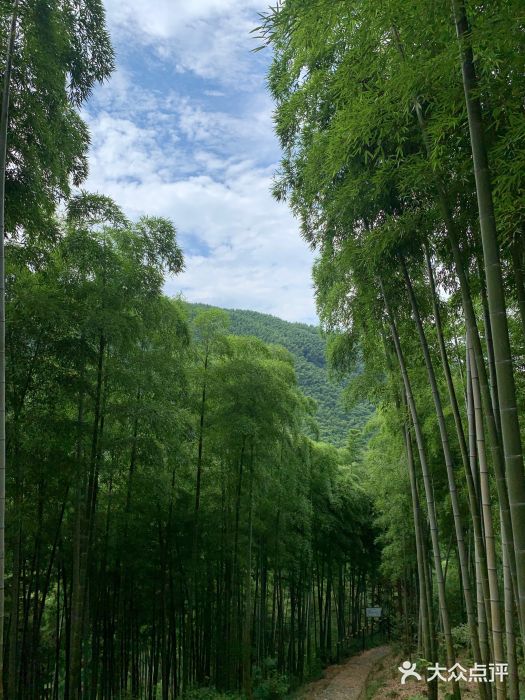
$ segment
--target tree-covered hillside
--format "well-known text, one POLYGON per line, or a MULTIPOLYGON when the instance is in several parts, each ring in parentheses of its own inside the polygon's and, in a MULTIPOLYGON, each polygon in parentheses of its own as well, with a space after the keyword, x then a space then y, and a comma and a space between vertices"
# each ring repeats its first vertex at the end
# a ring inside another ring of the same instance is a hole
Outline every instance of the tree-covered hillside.
MULTIPOLYGON (((342 386, 330 380, 325 358, 326 342, 317 326, 289 322, 267 314, 263 314, 255 311, 233 309, 228 311, 231 323, 230 332, 236 335, 255 336, 267 343, 280 344, 290 351, 294 356, 298 382, 305 394, 315 400, 317 405, 317 421, 319 425, 319 438, 340 447, 346 444, 348 433, 351 428, 361 427, 370 415, 370 407, 366 404, 357 405, 350 410, 345 410, 342 398, 342 386)), ((204 308, 210 308, 202 304, 189 304, 191 315, 204 308)))

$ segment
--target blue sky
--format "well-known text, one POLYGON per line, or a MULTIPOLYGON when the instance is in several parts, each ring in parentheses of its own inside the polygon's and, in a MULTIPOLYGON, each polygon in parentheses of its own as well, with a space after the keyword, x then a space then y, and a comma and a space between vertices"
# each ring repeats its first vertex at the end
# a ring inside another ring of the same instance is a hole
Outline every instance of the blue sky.
POLYGON ((123 0, 106 0, 107 17, 117 56, 117 69, 108 83, 96 90, 86 107, 85 116, 91 129, 90 173, 86 188, 111 195, 130 216, 149 214, 169 217, 176 225, 186 261, 186 271, 166 284, 168 294, 182 293, 186 299, 232 308, 249 308, 297 321, 316 322, 311 276, 312 254, 298 234, 298 225, 284 204, 275 202, 269 193, 272 177, 279 160, 279 147, 272 131, 272 104, 265 87, 265 74, 270 55, 269 51, 251 52, 258 42, 250 33, 267 4, 262 0, 123 0))

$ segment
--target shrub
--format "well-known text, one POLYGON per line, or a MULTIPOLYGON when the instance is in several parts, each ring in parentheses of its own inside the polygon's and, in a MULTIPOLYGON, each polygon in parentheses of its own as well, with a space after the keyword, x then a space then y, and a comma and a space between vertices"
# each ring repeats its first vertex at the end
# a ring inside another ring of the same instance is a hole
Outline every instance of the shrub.
POLYGON ((462 624, 458 626, 451 629, 454 645, 458 647, 468 647, 470 643, 470 637, 469 630, 467 624, 462 624))
POLYGON ((241 696, 239 694, 222 692, 211 686, 207 687, 198 687, 192 688, 186 691, 183 696, 184 700, 240 700, 241 696))
POLYGON ((290 679, 286 675, 279 673, 276 667, 276 660, 272 658, 264 659, 262 668, 256 667, 253 674, 253 695, 258 700, 280 700, 286 696, 290 690, 290 679))

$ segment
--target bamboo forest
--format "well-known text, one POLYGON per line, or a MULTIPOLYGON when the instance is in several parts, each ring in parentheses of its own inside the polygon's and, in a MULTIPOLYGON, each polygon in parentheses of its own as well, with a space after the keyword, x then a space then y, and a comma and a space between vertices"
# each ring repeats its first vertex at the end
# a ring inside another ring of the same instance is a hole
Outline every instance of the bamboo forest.
POLYGON ((525 699, 525 8, 523 0, 272 0, 158 0, 0 0, 2 93, 0 131, 0 700, 461 700, 525 699))

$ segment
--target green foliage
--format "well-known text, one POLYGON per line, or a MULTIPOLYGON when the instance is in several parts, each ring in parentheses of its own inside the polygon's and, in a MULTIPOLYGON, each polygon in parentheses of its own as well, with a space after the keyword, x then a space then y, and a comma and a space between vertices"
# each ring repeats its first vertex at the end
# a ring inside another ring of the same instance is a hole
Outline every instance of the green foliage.
POLYGON ((470 635, 468 627, 466 624, 462 624, 452 628, 452 633, 455 644, 457 648, 468 649, 470 644, 470 635))
MULTIPOLYGON (((330 380, 326 359, 326 342, 317 327, 304 324, 288 322, 269 315, 247 310, 227 310, 230 332, 243 336, 254 336, 268 343, 277 344, 289 350, 293 357, 298 384, 306 395, 315 401, 316 409, 315 416, 318 430, 308 429, 309 435, 340 447, 346 446, 349 429, 362 429, 372 411, 367 401, 356 401, 350 409, 345 409, 342 396, 344 386, 340 381, 330 380)), ((207 307, 199 304, 189 304, 190 316, 207 307)))
POLYGON ((264 669, 255 668, 253 678, 254 684, 253 695, 258 700, 281 700, 289 694, 291 688, 289 679, 287 675, 279 673, 276 667, 276 659, 266 659, 264 662, 264 669))
POLYGON ((253 335, 233 335, 227 312, 205 307, 188 319, 188 306, 162 295, 165 276, 182 269, 182 254, 171 222, 146 217, 132 223, 109 198, 82 194, 71 203, 67 217, 57 221, 58 238, 25 248, 13 242, 7 246, 8 358, 8 539, 11 543, 7 603, 13 622, 12 647, 21 649, 29 621, 39 633, 31 643, 40 663, 30 664, 20 655, 15 678, 28 677, 27 687, 64 689, 80 683, 90 693, 106 678, 125 679, 120 695, 136 696, 137 677, 142 687, 169 687, 190 698, 224 699, 250 681, 255 698, 275 700, 311 672, 303 639, 308 638, 312 658, 333 659, 351 624, 344 611, 330 609, 333 587, 345 595, 351 577, 375 575, 378 560, 371 523, 370 500, 360 484, 357 452, 313 441, 303 432, 314 425, 313 404, 298 386, 293 355, 281 345, 269 344, 253 335), (303 615, 315 587, 322 603, 319 624, 335 627, 322 633, 303 615), (183 677, 176 675, 174 660, 167 680, 160 677, 173 658, 179 665, 191 659, 192 671, 183 677), (100 665, 101 677, 95 679, 78 660, 90 658, 100 665), (22 575, 32 561, 43 588, 35 590, 30 579, 22 575), (22 618, 21 599, 31 600, 32 613, 22 618), (283 650, 294 644, 293 657, 283 650), (146 670, 156 664, 155 677, 146 670))
MULTIPOLYGON (((261 16, 259 35, 274 51, 267 81, 275 104, 275 130, 283 152, 273 191, 275 198, 286 199, 300 223, 302 236, 317 253, 313 274, 322 329, 328 334, 329 358, 337 375, 348 376, 360 359, 364 367, 344 393, 351 403, 368 400, 377 410, 368 427, 369 441, 361 458, 365 487, 372 496, 383 549, 382 571, 398 584, 399 618, 408 648, 417 636, 417 617, 429 618, 428 648, 438 615, 430 586, 422 586, 431 549, 448 662, 456 657, 449 625, 464 621, 466 607, 472 646, 480 662, 472 555, 468 543, 473 531, 481 551, 476 584, 497 599, 502 586, 502 561, 493 543, 491 503, 501 507, 518 610, 522 598, 523 464, 516 404, 522 410, 525 309, 522 209, 523 203, 523 119, 517 119, 524 87, 523 54, 518 36, 522 27, 521 3, 509 0, 489 6, 454 1, 456 28, 447 3, 389 0, 379 3, 287 0, 261 16), (477 414, 466 415, 466 325, 473 347, 482 394, 477 414), (478 477, 486 492, 481 525, 475 484, 478 477), (485 476, 484 447, 497 482, 485 476), (422 536, 416 553, 414 529, 422 536), (508 318, 512 348, 506 343, 508 318), (474 455, 474 444, 482 444, 480 455, 474 455), (429 526, 433 536, 431 548, 426 534, 429 526), (407 480, 407 463, 415 479, 407 480)), ((487 621, 496 655, 503 657, 501 626, 487 621)), ((349 443, 355 448, 362 436, 351 434, 349 443)), ((511 655, 514 642, 509 638, 506 652, 511 655)))
MULTIPOLYGON (((108 78, 114 67, 113 51, 105 23, 104 7, 100 0, 90 0, 59 2, 55 0, 37 0, 33 2, 19 2, 19 16, 12 71, 6 180, 6 232, 30 239, 56 234, 54 216, 56 204, 71 193, 71 186, 79 186, 87 174, 88 130, 76 110, 90 94, 95 84, 108 78)), ((14 3, 3 0, 0 4, 0 56, 6 55, 7 28, 14 3)))
POLYGON ((208 687, 202 686, 201 687, 193 688, 186 691, 182 697, 186 700, 239 700, 243 697, 237 693, 231 693, 218 691, 216 688, 209 686, 208 687))
POLYGON ((384 686, 385 682, 379 679, 372 679, 367 682, 366 686, 366 690, 365 694, 366 700, 372 700, 379 690, 384 686))
MULTIPOLYGON (((492 392, 474 420, 467 410, 465 316, 470 300, 482 331, 477 370, 491 363, 491 323, 484 275, 470 137, 455 34, 448 5, 427 0, 386 0, 382 3, 286 0, 262 15, 259 33, 274 51, 267 81, 276 104, 275 126, 283 154, 273 194, 288 201, 317 257, 313 272, 321 329, 249 311, 219 309, 167 299, 162 291, 167 274, 178 274, 185 265, 173 223, 153 216, 131 221, 107 195, 70 192, 86 178, 89 134, 77 111, 96 83, 105 80, 114 66, 101 0, 21 2, 13 65, 7 175, 7 396, 8 514, 6 684, 8 697, 181 697, 191 700, 276 700, 360 644, 366 606, 381 605, 385 622, 403 641, 403 649, 430 645, 440 614, 444 640, 465 647, 476 638, 475 624, 464 626, 464 583, 474 570, 474 505, 483 500, 482 552, 490 553, 491 518, 503 504, 508 473, 486 479, 480 491, 484 430, 499 396, 489 371, 492 392), (446 583, 435 592, 427 524, 431 522, 434 568, 444 568, 446 583), (462 571, 455 550, 464 530, 468 550, 462 571), (448 641, 445 607, 454 626, 448 641), (466 475, 474 473, 473 498, 466 475)), ((487 147, 512 345, 520 370, 525 358, 525 291, 523 269, 524 60, 519 0, 491 4, 466 3, 487 147)), ((486 572, 496 572, 494 592, 502 591, 500 543, 486 572)), ((489 470, 497 466, 499 427, 487 445, 489 470)), ((0 25, 6 30, 14 3, 0 0, 0 25)), ((525 373, 516 372, 518 405, 525 406, 525 373)), ((491 270, 499 270, 497 249, 491 270)))

